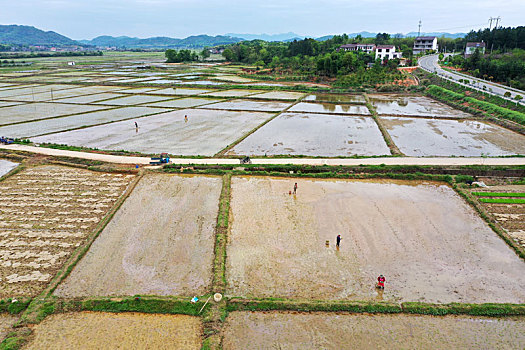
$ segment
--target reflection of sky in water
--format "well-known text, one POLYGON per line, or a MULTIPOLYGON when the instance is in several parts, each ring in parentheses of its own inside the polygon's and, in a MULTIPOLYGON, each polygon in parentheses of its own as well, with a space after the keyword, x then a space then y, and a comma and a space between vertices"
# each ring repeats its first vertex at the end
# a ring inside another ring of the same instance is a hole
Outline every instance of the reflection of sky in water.
POLYGON ((525 140, 524 136, 496 126, 477 121, 467 120, 458 121, 454 120, 411 118, 381 117, 389 133, 400 150, 408 156, 465 156, 469 157, 486 155, 491 156, 497 156, 519 154, 525 154, 525 140))
POLYGON ((463 118, 469 117, 469 114, 460 111, 425 97, 413 96, 375 96, 371 95, 370 100, 376 109, 378 114, 409 115, 434 116, 438 117, 463 118))

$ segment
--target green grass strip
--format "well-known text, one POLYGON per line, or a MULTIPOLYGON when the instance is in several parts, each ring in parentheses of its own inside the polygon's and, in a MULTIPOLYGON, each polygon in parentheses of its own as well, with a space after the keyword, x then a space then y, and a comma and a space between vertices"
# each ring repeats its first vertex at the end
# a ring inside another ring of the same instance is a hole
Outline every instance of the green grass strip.
POLYGON ((497 192, 472 192, 473 195, 480 197, 525 197, 525 193, 515 193, 497 192))
POLYGON ((510 204, 525 204, 525 198, 479 198, 479 202, 480 201, 484 203, 491 203, 510 204))

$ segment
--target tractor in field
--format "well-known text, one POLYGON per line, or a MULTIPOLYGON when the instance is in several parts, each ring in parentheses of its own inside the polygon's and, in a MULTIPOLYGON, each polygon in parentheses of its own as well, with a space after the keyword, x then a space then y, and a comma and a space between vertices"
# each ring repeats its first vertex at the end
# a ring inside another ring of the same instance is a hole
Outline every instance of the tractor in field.
POLYGON ((4 144, 6 145, 11 144, 15 141, 11 138, 8 138, 3 136, 1 137, 0 138, 0 144, 4 144))
POLYGON ((153 165, 158 165, 165 164, 169 163, 170 159, 169 155, 166 153, 161 153, 160 157, 152 157, 150 161, 150 164, 153 165))

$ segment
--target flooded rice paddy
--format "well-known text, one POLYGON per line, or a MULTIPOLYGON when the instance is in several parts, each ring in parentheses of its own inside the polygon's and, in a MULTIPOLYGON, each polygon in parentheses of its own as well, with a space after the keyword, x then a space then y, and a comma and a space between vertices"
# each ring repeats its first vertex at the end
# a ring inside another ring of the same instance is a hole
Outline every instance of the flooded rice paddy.
POLYGON ((285 109, 290 106, 290 103, 270 101, 237 100, 221 102, 201 107, 202 108, 218 109, 229 110, 262 111, 277 112, 285 109))
POLYGON ((263 92, 264 91, 256 90, 247 90, 236 89, 232 90, 225 90, 212 92, 204 94, 202 95, 204 96, 221 97, 240 97, 247 96, 263 92))
POLYGON ((525 154, 525 136, 486 122, 469 120, 452 120, 415 118, 381 117, 394 142, 403 153, 408 156, 463 156, 467 157, 484 156, 499 156, 519 154, 525 154))
POLYGON ((257 343, 257 348, 266 349, 420 349, 521 349, 525 347, 525 332, 521 332, 525 327, 525 320, 521 318, 495 318, 460 316, 448 316, 442 317, 407 315, 376 315, 366 314, 318 313, 264 312, 266 313, 234 312, 229 314, 224 331, 223 348, 227 350, 238 350, 251 348, 257 343))
POLYGON ((329 113, 344 114, 369 115, 371 114, 366 106, 344 104, 340 105, 329 103, 310 103, 302 102, 293 106, 290 110, 292 112, 301 112, 320 113, 324 113, 331 114, 329 113))
POLYGON ((80 312, 76 313, 55 314, 46 318, 39 324, 32 327, 34 333, 24 349, 91 349, 95 350, 102 349, 165 349, 200 350, 202 343, 201 336, 203 331, 201 320, 197 317, 182 315, 170 315, 131 313, 80 312))
POLYGON ((146 104, 146 103, 150 104, 156 102, 163 101, 169 99, 169 97, 154 96, 144 95, 134 95, 132 96, 126 96, 103 101, 97 102, 97 104, 109 105, 124 106, 129 105, 146 104))
POLYGON ((59 132, 88 126, 115 122, 121 120, 140 117, 153 114, 170 111, 170 109, 135 106, 137 107, 127 107, 98 111, 70 116, 68 117, 54 118, 37 121, 5 126, 0 126, 0 135, 9 135, 9 137, 23 138, 59 132))
POLYGON ((525 265, 517 256, 451 188, 443 184, 388 180, 368 181, 283 179, 266 177, 233 177, 232 184, 230 233, 227 251, 228 296, 352 300, 416 301, 435 303, 463 302, 468 303, 500 302, 521 303, 525 302, 525 293, 520 281, 525 272, 525 265), (387 284, 383 295, 378 295, 374 285, 378 274, 386 275, 387 284), (340 249, 335 248, 335 238, 339 233, 342 237, 340 249), (290 195, 294 182, 298 183, 297 195, 290 195))
POLYGON ((0 159, 0 177, 6 174, 19 165, 20 164, 16 163, 2 159, 0 159))
POLYGON ((135 295, 202 295, 208 292, 212 277, 215 225, 222 182, 220 177, 200 176, 155 175, 151 174, 142 178, 137 186, 105 229, 95 241, 86 255, 76 266, 72 273, 55 291, 55 295, 63 297, 135 295))
POLYGON ((418 116, 456 118, 469 118, 471 115, 453 108, 429 98, 421 96, 393 95, 370 94, 369 97, 371 102, 375 107, 378 114, 383 115, 418 116))
POLYGON ((312 94, 305 97, 303 101, 319 102, 342 103, 366 103, 365 98, 361 95, 339 94, 318 93, 312 94))
POLYGON ((239 112, 195 109, 191 110, 185 109, 152 116, 117 122, 109 124, 32 138, 33 141, 39 143, 46 142, 98 148, 112 150, 118 150, 122 149, 150 154, 164 152, 176 155, 213 155, 232 143, 246 133, 272 116, 271 114, 259 112, 239 112), (138 131, 134 125, 135 120, 139 126, 138 131), (188 123, 184 119, 184 115, 188 115, 188 123))
POLYGON ((220 101, 219 99, 204 98, 200 98, 194 97, 196 98, 185 98, 165 101, 161 102, 153 103, 147 103, 148 106, 160 107, 181 108, 187 108, 194 107, 214 103, 220 101))
POLYGON ((386 155, 391 154, 383 138, 379 129, 373 119, 369 117, 347 116, 299 113, 285 113, 266 124, 233 148, 226 154, 233 155, 300 155, 333 157, 338 156, 367 155, 386 155))
POLYGON ((298 92, 276 91, 270 91, 272 92, 267 92, 254 95, 250 96, 254 98, 276 100, 296 100, 303 97, 305 93, 298 92))
POLYGON ((17 105, 13 106, 0 108, 0 125, 6 125, 14 123, 31 121, 71 114, 84 113, 109 108, 103 106, 81 105, 57 103, 32 103, 28 104, 17 105))

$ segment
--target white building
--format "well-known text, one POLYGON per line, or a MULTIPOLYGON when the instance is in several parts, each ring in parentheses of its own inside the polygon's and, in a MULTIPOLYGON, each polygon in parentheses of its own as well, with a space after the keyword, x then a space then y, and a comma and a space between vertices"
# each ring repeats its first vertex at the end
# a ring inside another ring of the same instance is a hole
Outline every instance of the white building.
POLYGON ((438 49, 437 37, 433 36, 420 36, 416 38, 414 42, 413 52, 414 56, 420 53, 424 53, 428 51, 437 51, 438 49))
POLYGON ((467 57, 473 54, 477 50, 479 50, 480 53, 483 54, 485 53, 486 43, 484 42, 467 42, 464 56, 467 57))
POLYGON ((389 60, 399 58, 399 60, 402 56, 402 52, 396 52, 396 49, 394 45, 378 45, 376 48, 375 55, 375 59, 379 59, 383 60, 386 58, 389 60))
POLYGON ((371 53, 375 50, 376 46, 375 44, 348 44, 340 46, 339 50, 348 51, 362 51, 367 53, 371 53))

